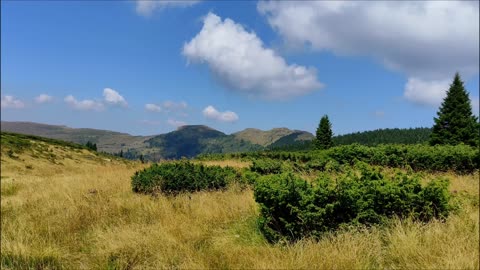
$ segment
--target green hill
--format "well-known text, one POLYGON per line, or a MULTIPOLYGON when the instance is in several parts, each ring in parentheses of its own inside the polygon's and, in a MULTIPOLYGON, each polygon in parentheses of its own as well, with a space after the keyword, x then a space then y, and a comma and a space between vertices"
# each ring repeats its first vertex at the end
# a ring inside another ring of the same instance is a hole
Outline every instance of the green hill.
POLYGON ((129 134, 111 131, 86 128, 72 128, 65 126, 44 124, 29 122, 13 122, 1 121, 1 130, 4 131, 38 136, 55 139, 72 142, 85 145, 89 141, 97 144, 98 150, 110 153, 114 153, 119 152, 123 149, 136 149, 145 147, 143 142, 153 136, 133 136, 129 134))
MULTIPOLYGON (((276 128, 266 131, 258 129, 252 128, 248 128, 242 131, 231 134, 239 139, 240 139, 256 144, 266 147, 274 143, 279 140, 279 139, 297 132, 298 131, 291 130, 287 128, 276 128)), ((309 132, 309 134, 313 137, 309 132)), ((303 132, 306 133, 308 132, 303 132)))

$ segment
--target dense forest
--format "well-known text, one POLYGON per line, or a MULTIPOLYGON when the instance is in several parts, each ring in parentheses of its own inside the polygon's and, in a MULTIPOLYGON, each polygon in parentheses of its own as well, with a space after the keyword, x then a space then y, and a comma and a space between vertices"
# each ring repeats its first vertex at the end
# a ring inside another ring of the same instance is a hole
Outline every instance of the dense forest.
POLYGON ((431 128, 414 128, 404 129, 394 128, 392 129, 381 129, 370 131, 359 132, 337 136, 333 137, 334 145, 346 145, 354 143, 358 143, 364 145, 373 146, 381 144, 422 144, 427 142, 431 133, 431 128))
MULTIPOLYGON (((359 132, 336 136, 333 137, 333 146, 354 144, 355 143, 363 145, 372 146, 383 144, 426 144, 432 131, 430 128, 414 128, 404 129, 395 128, 391 129, 379 129, 371 131, 367 131, 359 132)), ((269 150, 293 151, 310 150, 314 148, 314 145, 312 141, 300 141, 298 142, 280 146, 272 145, 269 150)))

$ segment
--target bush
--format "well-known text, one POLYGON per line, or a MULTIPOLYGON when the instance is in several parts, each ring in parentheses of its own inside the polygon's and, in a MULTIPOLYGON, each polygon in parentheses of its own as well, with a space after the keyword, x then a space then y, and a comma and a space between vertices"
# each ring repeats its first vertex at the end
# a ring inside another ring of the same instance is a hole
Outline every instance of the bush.
POLYGON ((316 181, 310 183, 292 174, 265 176, 257 180, 254 191, 255 200, 260 204, 260 229, 268 240, 272 242, 283 241, 293 241, 306 237, 318 238, 325 232, 335 230, 347 225, 365 225, 384 224, 391 217, 408 218, 425 222, 435 218, 443 218, 448 216, 449 209, 448 179, 438 179, 422 187, 418 177, 399 173, 391 179, 387 178, 377 170, 364 163, 357 163, 356 167, 361 173, 359 177, 353 170, 333 181, 327 174, 322 174, 316 181))
POLYGON ((365 162, 369 164, 399 168, 410 168, 416 171, 447 171, 451 170, 460 173, 471 173, 480 168, 480 152, 478 148, 473 147, 466 145, 457 145, 453 146, 449 145, 438 146, 418 145, 380 145, 372 147, 356 144, 333 147, 327 150, 320 150, 305 152, 288 152, 270 151, 236 154, 231 154, 230 158, 248 158, 252 160, 258 158, 284 161, 288 160, 305 163, 307 169, 323 171, 329 161, 335 161, 333 169, 339 165, 352 165, 359 161, 365 162))
POLYGON ((254 172, 257 172, 263 175, 268 174, 277 174, 282 172, 282 162, 276 160, 270 159, 253 159, 251 167, 250 165, 250 170, 254 172))
POLYGON ((157 192, 170 193, 176 193, 185 191, 190 192, 205 190, 215 190, 224 188, 231 182, 241 179, 241 174, 231 167, 209 166, 205 166, 202 164, 196 164, 186 161, 170 162, 172 163, 153 164, 152 166, 141 171, 137 171, 132 177, 132 191, 142 193, 153 193, 157 192))

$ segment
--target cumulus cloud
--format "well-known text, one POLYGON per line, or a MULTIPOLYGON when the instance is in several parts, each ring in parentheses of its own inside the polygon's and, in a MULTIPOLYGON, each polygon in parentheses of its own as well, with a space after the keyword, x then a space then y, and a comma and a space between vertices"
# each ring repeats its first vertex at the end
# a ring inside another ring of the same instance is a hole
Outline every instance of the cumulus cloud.
POLYGON ((294 64, 288 65, 286 61, 271 49, 265 47, 263 43, 254 32, 247 32, 243 26, 228 18, 224 20, 212 13, 205 15, 203 28, 193 39, 183 45, 183 54, 189 62, 198 63, 206 63, 217 80, 225 87, 245 93, 250 96, 257 96, 269 99, 282 99, 306 94, 322 86, 316 76, 316 70, 312 67, 306 67, 294 64))
POLYGON ((409 100, 415 103, 423 105, 428 105, 437 106, 441 103, 445 96, 451 82, 450 80, 424 80, 417 78, 409 78, 405 87, 404 97, 409 100))
POLYGON ((146 104, 145 107, 146 110, 152 112, 160 112, 162 111, 161 107, 155 104, 146 104))
POLYGON ((102 102, 100 102, 92 100, 87 100, 89 99, 78 101, 74 96, 70 95, 66 97, 65 97, 64 101, 70 106, 75 109, 79 110, 92 111, 101 111, 105 108, 102 102))
POLYGON ((234 112, 230 111, 219 112, 217 109, 210 105, 211 106, 207 106, 203 111, 203 114, 206 118, 221 122, 234 122, 238 120, 239 119, 238 115, 234 112))
POLYGON ((105 88, 103 91, 103 95, 104 99, 107 104, 116 105, 120 105, 127 108, 128 104, 124 98, 124 97, 119 94, 118 92, 113 89, 109 88, 105 88))
POLYGON ((189 0, 191 1, 186 0, 182 1, 176 0, 163 0, 159 1, 145 0, 137 0, 136 3, 136 10, 137 14, 147 17, 150 17, 155 11, 165 9, 163 8, 172 7, 187 7, 191 6, 200 2, 199 0, 189 0))
POLYGON ((478 1, 308 1, 302 2, 277 1, 261 2, 257 5, 258 12, 266 16, 269 23, 285 40, 290 46, 308 45, 311 49, 319 51, 330 51, 339 55, 357 55, 368 56, 382 63, 388 68, 401 72, 409 78, 404 93, 406 98, 412 101, 436 105, 441 95, 439 80, 452 79, 456 71, 467 77, 478 73, 479 68, 479 10, 478 1), (420 83, 428 88, 420 88, 420 83), (429 92, 434 94, 429 97, 429 92))
POLYGON ((475 113, 478 117, 480 113, 480 99, 477 95, 477 97, 471 97, 471 103, 472 109, 474 113, 474 115, 475 113))
POLYGON ((167 123, 172 126, 176 127, 180 127, 185 125, 187 124, 186 122, 173 119, 168 119, 167 123))
POLYGON ((8 108, 19 109, 24 108, 25 106, 24 102, 10 95, 6 95, 6 96, 1 97, 1 108, 4 109, 8 108))
POLYGON ((35 98, 35 102, 39 104, 48 103, 52 101, 53 99, 53 97, 46 94, 41 94, 35 98))

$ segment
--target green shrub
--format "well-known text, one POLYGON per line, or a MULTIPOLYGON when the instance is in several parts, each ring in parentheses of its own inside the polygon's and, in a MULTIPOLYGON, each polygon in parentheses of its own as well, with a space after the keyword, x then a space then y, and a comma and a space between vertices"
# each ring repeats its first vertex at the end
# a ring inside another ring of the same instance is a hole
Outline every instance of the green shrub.
POLYGON ((242 179, 241 174, 231 167, 209 166, 205 166, 202 164, 195 164, 188 161, 178 161, 169 163, 153 164, 152 166, 141 171, 137 171, 132 177, 132 191, 142 193, 153 193, 157 192, 170 193, 176 193, 185 191, 190 192, 205 190, 214 190, 224 188, 233 181, 239 181, 242 179))
POLYGON ((256 202, 260 204, 260 229, 268 240, 272 242, 283 241, 293 241, 306 237, 318 238, 325 232, 334 230, 347 225, 366 225, 383 224, 391 217, 408 218, 426 222, 434 218, 443 218, 448 216, 449 209, 448 179, 437 179, 422 188, 419 177, 399 173, 392 178, 388 178, 375 169, 364 163, 356 163, 356 170, 361 171, 360 176, 352 170, 333 181, 325 172, 315 181, 310 183, 292 174, 286 174, 266 176, 259 178, 255 185, 254 194, 256 202))
POLYGON ((251 167, 250 165, 250 170, 254 172, 257 172, 263 175, 268 174, 277 174, 282 172, 282 162, 276 160, 270 159, 253 159, 251 167))
POLYGON ((242 172, 243 181, 241 182, 251 185, 253 185, 256 181, 261 175, 260 174, 256 172, 252 172, 250 169, 246 168, 244 168, 242 172))

